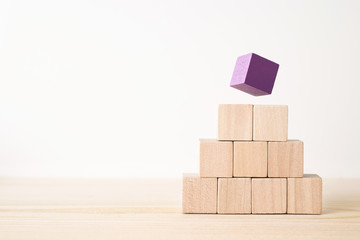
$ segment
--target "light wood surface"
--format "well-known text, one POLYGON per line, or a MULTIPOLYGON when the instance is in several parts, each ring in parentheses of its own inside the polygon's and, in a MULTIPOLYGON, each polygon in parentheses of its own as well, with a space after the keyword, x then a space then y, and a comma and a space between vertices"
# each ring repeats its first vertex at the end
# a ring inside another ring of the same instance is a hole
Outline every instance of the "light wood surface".
POLYGON ((315 174, 305 174, 303 178, 288 178, 288 192, 287 190, 288 198, 288 206, 287 211, 291 214, 321 214, 322 208, 322 178, 315 174))
POLYGON ((234 153, 233 176, 238 177, 267 177, 268 168, 267 163, 268 165, 268 148, 267 150, 268 145, 267 142, 253 142, 255 141, 248 142, 245 141, 241 142, 234 142, 234 153))
POLYGON ((304 171, 303 167, 304 157, 304 145, 302 141, 296 140, 291 140, 284 142, 268 142, 268 177, 302 177, 304 171))
POLYGON ((218 108, 218 140, 252 140, 252 117, 253 105, 247 104, 220 104, 218 108))
POLYGON ((68 179, 0 179, 0 240, 20 240, 28 239, 39 240, 66 239, 77 240, 82 239, 86 240, 101 239, 111 240, 116 239, 173 239, 177 240, 210 239, 224 240, 253 239, 318 239, 351 239, 356 240, 360 239, 360 179, 323 179, 323 213, 319 215, 231 215, 181 214, 181 208, 182 180, 180 175, 178 179, 97 179, 90 180, 68 179))
POLYGON ((182 204, 183 213, 217 213, 217 178, 200 178, 198 174, 193 174, 189 173, 187 174, 183 174, 183 206, 182 204))
POLYGON ((252 178, 252 214, 273 214, 286 213, 287 205, 287 178, 252 178))
POLYGON ((233 171, 233 141, 220 141, 213 139, 200 139, 200 177, 232 177, 233 171))
POLYGON ((251 214, 251 178, 218 178, 218 214, 235 214, 237 213, 242 214, 251 214))
POLYGON ((288 138, 288 106, 280 105, 254 105, 253 110, 253 140, 258 141, 286 141, 288 138))

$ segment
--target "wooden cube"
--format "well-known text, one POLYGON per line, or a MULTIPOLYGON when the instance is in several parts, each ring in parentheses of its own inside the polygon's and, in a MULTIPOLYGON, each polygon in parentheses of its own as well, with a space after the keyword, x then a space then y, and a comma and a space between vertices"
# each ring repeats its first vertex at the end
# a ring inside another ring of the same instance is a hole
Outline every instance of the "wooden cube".
POLYGON ((287 203, 287 178, 252 178, 252 214, 275 214, 286 213, 287 203))
POLYGON ((302 141, 294 140, 283 142, 268 142, 268 177, 303 177, 303 165, 304 145, 302 141))
POLYGON ((253 141, 286 141, 288 137, 288 106, 262 105, 254 105, 253 114, 253 141))
POLYGON ((248 105, 240 104, 220 104, 218 110, 218 140, 252 140, 252 121, 253 123, 252 117, 253 105, 247 104, 248 105))
POLYGON ((198 174, 183 174, 183 182, 182 207, 183 213, 217 213, 217 178, 200 178, 198 174))
POLYGON ((256 142, 253 141, 249 142, 234 142, 234 156, 233 177, 267 177, 267 155, 268 151, 267 149, 268 145, 267 142, 256 142))
POLYGON ((251 53, 238 57, 233 74, 231 81, 230 86, 255 96, 266 95, 271 94, 277 73, 280 64, 278 64, 260 56, 253 53, 251 53))
POLYGON ((209 139, 200 139, 200 177, 232 177, 233 153, 233 141, 220 141, 209 139))
POLYGON ((251 214, 251 178, 218 178, 218 213, 223 214, 251 214))
POLYGON ((305 174, 303 178, 288 178, 288 210, 287 210, 289 214, 321 214, 322 210, 322 178, 315 174, 305 174))

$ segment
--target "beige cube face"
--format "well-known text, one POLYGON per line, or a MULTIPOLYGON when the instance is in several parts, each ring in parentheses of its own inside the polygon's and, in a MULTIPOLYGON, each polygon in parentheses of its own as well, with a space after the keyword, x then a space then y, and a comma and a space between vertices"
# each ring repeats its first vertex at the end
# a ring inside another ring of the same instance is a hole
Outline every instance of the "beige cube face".
POLYGON ((267 149, 268 145, 267 142, 255 142, 234 142, 234 164, 233 168, 235 173, 233 173, 234 177, 267 177, 267 170, 268 172, 267 163, 268 163, 267 156, 268 151, 267 149))
POLYGON ((287 141, 288 137, 288 106, 272 105, 254 105, 253 114, 253 141, 287 141))
POLYGON ((252 140, 252 135, 253 127, 252 123, 253 123, 252 117, 253 105, 247 104, 220 104, 218 110, 218 140, 252 140))
POLYGON ((233 166, 233 141, 220 141, 208 139, 200 139, 200 177, 232 177, 233 166))
POLYGON ((218 214, 251 214, 251 178, 218 178, 218 214))
POLYGON ((279 214, 286 213, 287 203, 287 178, 252 178, 252 214, 279 214))
POLYGON ((268 142, 268 177, 302 177, 303 175, 304 148, 304 145, 302 141, 291 140, 284 142, 268 142))
POLYGON ((322 178, 315 174, 305 174, 303 178, 288 178, 288 214, 321 214, 322 210, 322 178))
POLYGON ((183 174, 183 186, 182 203, 182 207, 183 213, 217 213, 217 178, 200 178, 198 174, 183 174))

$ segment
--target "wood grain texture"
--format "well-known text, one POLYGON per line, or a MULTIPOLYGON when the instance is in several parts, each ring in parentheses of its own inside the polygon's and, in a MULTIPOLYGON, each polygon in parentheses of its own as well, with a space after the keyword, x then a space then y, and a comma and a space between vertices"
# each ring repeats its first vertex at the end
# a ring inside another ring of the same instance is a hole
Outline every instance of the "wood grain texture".
POLYGON ((294 140, 290 140, 285 142, 268 142, 268 177, 303 177, 304 145, 302 141, 294 140))
POLYGON ((233 167, 233 141, 220 141, 209 139, 200 139, 200 177, 232 177, 233 167))
POLYGON ((218 178, 218 214, 251 214, 251 178, 218 178))
POLYGON ((247 104, 220 104, 218 108, 218 140, 252 140, 252 117, 253 105, 247 104))
POLYGON ((288 138, 288 106, 278 105, 254 105, 253 110, 253 140, 258 141, 286 141, 288 138))
POLYGON ((267 142, 256 142, 253 141, 249 142, 234 142, 234 154, 233 177, 267 177, 267 173, 268 169, 267 164, 268 164, 267 155, 268 152, 267 147, 268 147, 267 142))
POLYGON ((322 178, 315 174, 305 174, 303 178, 288 178, 288 205, 287 209, 288 213, 293 214, 321 214, 322 210, 322 178))
POLYGON ((183 199, 182 204, 183 213, 217 213, 217 178, 200 178, 198 174, 183 174, 183 199))
POLYGON ((286 213, 287 205, 287 178, 252 178, 252 214, 265 214, 276 213, 274 214, 286 213))
POLYGON ((323 211, 321 215, 233 215, 211 214, 182 214, 181 206, 182 200, 182 177, 170 179, 16 179, 0 178, 0 240, 61 240, 65 239, 78 240, 89 240, 104 239, 108 240, 127 239, 136 240, 149 239, 195 240, 200 239, 235 240, 241 239, 266 240, 272 239, 283 240, 326 240, 331 239, 358 240, 360 235, 360 179, 323 179, 323 211))

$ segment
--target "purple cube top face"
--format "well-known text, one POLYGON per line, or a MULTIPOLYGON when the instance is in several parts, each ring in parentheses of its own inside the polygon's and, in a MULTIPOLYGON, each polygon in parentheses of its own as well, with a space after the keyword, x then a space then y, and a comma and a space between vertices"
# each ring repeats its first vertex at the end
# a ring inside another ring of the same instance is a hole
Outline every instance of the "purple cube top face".
POLYGON ((233 74, 231 81, 230 86, 255 96, 268 95, 272 93, 272 91, 276 77, 279 66, 280 65, 253 53, 252 53, 238 57, 233 74))

